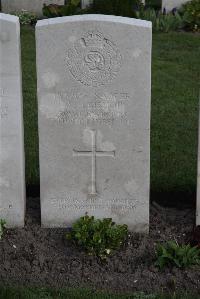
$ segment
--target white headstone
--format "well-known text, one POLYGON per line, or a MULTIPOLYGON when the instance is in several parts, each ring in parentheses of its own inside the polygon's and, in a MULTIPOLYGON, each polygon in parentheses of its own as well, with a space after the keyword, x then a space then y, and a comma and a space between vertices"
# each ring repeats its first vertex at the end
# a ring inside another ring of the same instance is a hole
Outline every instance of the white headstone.
POLYGON ((22 102, 21 62, 20 51, 20 27, 18 17, 2 14, 0 14, 0 219, 6 219, 7 225, 12 227, 24 225, 25 205, 25 189, 24 166, 23 121, 22 102))
POLYGON ((73 222, 86 213, 100 218, 111 217, 118 223, 127 223, 131 230, 147 232, 149 225, 150 118, 151 80, 151 22, 120 17, 97 15, 83 15, 39 21, 36 28, 39 114, 41 198, 42 224, 47 227, 70 226, 73 222))
POLYGON ((42 11, 44 4, 48 5, 51 4, 64 5, 64 0, 1 0, 2 11, 6 13, 21 12, 19 11, 25 10, 34 13, 39 16, 41 16, 43 15, 42 11))
POLYGON ((188 0, 162 0, 162 12, 165 8, 166 12, 170 12, 171 11, 175 8, 177 9, 181 7, 181 5, 186 4, 184 3, 188 2, 188 0))

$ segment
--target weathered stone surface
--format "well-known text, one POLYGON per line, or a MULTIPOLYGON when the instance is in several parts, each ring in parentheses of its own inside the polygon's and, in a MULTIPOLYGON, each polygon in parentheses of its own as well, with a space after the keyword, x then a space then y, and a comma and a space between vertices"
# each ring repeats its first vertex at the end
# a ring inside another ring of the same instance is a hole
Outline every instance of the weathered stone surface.
POLYGON ((187 0, 162 0, 162 10, 164 10, 165 8, 166 12, 172 11, 175 8, 180 8, 181 6, 182 5, 187 2, 189 1, 187 0))
POLYGON ((20 40, 20 29, 19 22, 17 17, 3 14, 0 14, 0 218, 6 220, 8 226, 24 226, 25 202, 25 188, 24 165, 23 124, 22 101, 21 74, 20 40))
POLYGON ((43 12, 42 14, 43 5, 46 4, 46 5, 53 4, 63 5, 64 4, 64 0, 1 0, 2 10, 3 12, 7 13, 11 13, 16 11, 19 12, 23 10, 24 10, 35 13, 36 15, 41 16, 42 16, 43 12))
POLYGON ((131 230, 148 232, 149 222, 149 196, 150 126, 151 72, 151 23, 145 21, 120 17, 96 15, 77 16, 39 21, 36 28, 39 116, 41 197, 42 221, 43 226, 51 227, 71 225, 76 219, 87 212, 100 218, 111 217, 118 223, 127 223, 131 230))

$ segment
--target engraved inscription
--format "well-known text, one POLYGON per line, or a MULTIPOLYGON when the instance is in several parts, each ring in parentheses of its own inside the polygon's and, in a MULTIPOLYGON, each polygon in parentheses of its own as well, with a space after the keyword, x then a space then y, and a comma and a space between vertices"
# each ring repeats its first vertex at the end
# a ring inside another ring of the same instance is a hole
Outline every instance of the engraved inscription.
POLYGON ((102 93, 96 93, 93 95, 88 95, 83 93, 76 96, 72 93, 70 97, 65 93, 55 95, 55 101, 58 102, 58 106, 62 107, 62 109, 56 116, 59 122, 64 123, 79 124, 83 124, 89 126, 96 123, 100 124, 111 125, 115 123, 129 125, 130 120, 128 117, 128 104, 130 100, 129 95, 125 93, 115 92, 109 93, 106 92, 102 93))
MULTIPOLYGON (((120 210, 123 212, 128 211, 131 209, 135 209, 137 208, 139 204, 138 200, 134 199, 135 198, 130 199, 124 198, 107 198, 105 203, 105 200, 100 198, 98 201, 98 203, 91 201, 86 202, 82 203, 77 197, 69 197, 65 198, 52 198, 50 201, 53 207, 60 210, 64 211, 65 209, 70 210, 82 210, 85 212, 93 211, 102 209, 107 210, 112 210, 113 212, 116 210, 120 210)), ((140 203, 141 207, 145 204, 140 203)))
POLYGON ((92 167, 91 186, 91 191, 89 191, 89 195, 91 196, 95 196, 97 195, 96 184, 96 158, 99 157, 115 157, 115 151, 97 151, 96 146, 96 132, 95 130, 91 130, 91 141, 92 150, 90 151, 81 151, 73 150, 73 156, 76 157, 91 157, 92 159, 92 167))
POLYGON ((97 31, 91 31, 82 36, 83 37, 76 41, 73 48, 68 51, 66 60, 69 69, 74 78, 78 81, 87 86, 96 87, 106 84, 110 82, 115 78, 121 67, 122 57, 116 45, 101 33, 97 31))

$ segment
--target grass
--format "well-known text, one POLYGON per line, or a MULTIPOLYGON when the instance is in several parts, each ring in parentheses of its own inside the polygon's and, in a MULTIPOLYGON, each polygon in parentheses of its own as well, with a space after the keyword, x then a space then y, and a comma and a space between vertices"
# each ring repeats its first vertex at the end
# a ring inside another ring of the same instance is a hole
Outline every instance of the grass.
MULTIPOLYGON (((153 39, 152 83, 152 115, 151 138, 151 188, 153 196, 167 197, 168 203, 173 198, 173 194, 180 199, 189 196, 194 198, 196 186, 197 150, 198 114, 198 97, 200 85, 200 66, 199 62, 200 52, 200 40, 199 35, 188 33, 171 33, 167 34, 154 34, 153 39)), ((37 126, 36 81, 34 28, 26 27, 22 27, 22 52, 23 74, 24 112, 25 126, 26 178, 28 186, 39 186, 39 179, 38 145, 37 126)))
POLYGON ((133 295, 115 295, 107 294, 100 292, 95 292, 91 290, 75 289, 66 289, 58 291, 42 288, 44 289, 32 288, 10 288, 2 287, 0 290, 0 298, 3 299, 199 299, 200 296, 196 295, 189 295, 185 294, 177 295, 176 294, 170 295, 146 295, 143 293, 137 293, 133 295))
POLYGON ((163 193, 171 191, 177 193, 185 194, 194 192, 196 188, 197 151, 198 137, 198 100, 200 84, 200 66, 199 62, 200 52, 200 39, 198 35, 183 33, 173 33, 169 34, 155 34, 153 40, 152 98, 152 116, 151 139, 151 187, 153 191, 163 193))
POLYGON ((24 112, 25 141, 26 167, 26 181, 28 186, 39 185, 39 165, 38 142, 37 109, 37 100, 36 91, 37 87, 36 80, 36 68, 35 41, 35 33, 33 28, 28 26, 22 26, 21 38, 22 56, 22 64, 23 84, 24 112))

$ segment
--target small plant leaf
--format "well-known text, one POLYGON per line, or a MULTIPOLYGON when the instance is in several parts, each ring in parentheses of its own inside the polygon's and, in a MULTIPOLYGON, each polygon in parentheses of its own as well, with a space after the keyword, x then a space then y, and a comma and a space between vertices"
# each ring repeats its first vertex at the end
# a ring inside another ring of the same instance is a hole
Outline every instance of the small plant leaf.
POLYGON ((91 255, 95 255, 103 259, 110 254, 115 250, 119 249, 121 245, 125 240, 127 236, 128 232, 128 227, 125 225, 116 225, 110 218, 106 218, 101 220, 100 219, 96 219, 92 216, 85 215, 85 216, 80 218, 73 226, 71 230, 66 235, 66 239, 73 241, 77 245, 82 247, 87 253, 91 255))
POLYGON ((155 263, 155 265, 161 269, 161 270, 166 266, 170 266, 168 265, 179 267, 177 268, 182 268, 189 267, 193 265, 198 264, 200 263, 200 249, 197 247, 192 247, 189 245, 180 245, 178 244, 174 241, 170 241, 163 245, 159 243, 156 247, 156 253, 157 259, 155 263))

